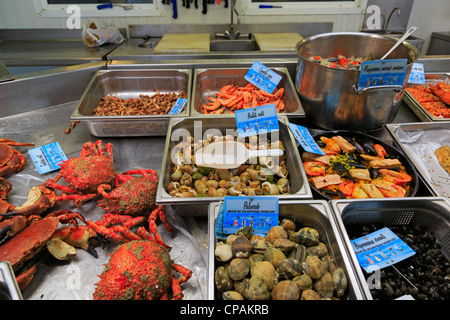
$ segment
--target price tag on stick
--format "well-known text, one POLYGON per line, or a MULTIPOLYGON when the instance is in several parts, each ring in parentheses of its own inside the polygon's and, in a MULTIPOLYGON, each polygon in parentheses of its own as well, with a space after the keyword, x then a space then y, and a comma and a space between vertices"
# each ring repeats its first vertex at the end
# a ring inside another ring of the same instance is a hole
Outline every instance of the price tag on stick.
POLYGON ((360 75, 358 85, 358 91, 367 88, 374 87, 397 86, 403 86, 405 78, 407 61, 406 59, 393 59, 389 60, 379 60, 365 61, 361 64, 360 75))
POLYGON ((39 174, 42 174, 60 169, 59 163, 67 160, 67 158, 63 151, 58 142, 55 142, 50 144, 28 150, 28 152, 39 174))
POLYGON ((260 89, 265 91, 269 93, 273 93, 273 92, 282 78, 279 74, 271 70, 257 61, 256 60, 246 75, 245 79, 260 89))
POLYGON ((235 112, 236 123, 237 123, 238 134, 241 138, 255 135, 278 131, 279 129, 278 119, 275 104, 269 104, 255 108, 239 110, 235 112))

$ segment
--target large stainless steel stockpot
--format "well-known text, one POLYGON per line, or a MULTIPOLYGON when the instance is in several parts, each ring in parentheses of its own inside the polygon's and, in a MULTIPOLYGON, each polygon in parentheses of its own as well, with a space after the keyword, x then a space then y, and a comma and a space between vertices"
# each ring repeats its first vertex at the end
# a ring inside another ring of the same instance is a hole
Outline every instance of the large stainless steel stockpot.
POLYGON ((385 36, 360 32, 336 32, 316 35, 305 38, 296 45, 298 56, 298 61, 296 73, 296 88, 305 111, 306 119, 319 127, 330 130, 345 130, 368 131, 377 129, 392 121, 398 112, 402 98, 413 63, 418 59, 419 55, 418 49, 406 42, 398 46, 386 59, 407 59, 407 65, 405 79, 403 86, 379 86, 358 90, 360 70, 339 69, 326 66, 307 60, 312 56, 320 56, 324 58, 335 57, 339 54, 348 57, 367 57, 371 54, 374 59, 379 59, 393 46, 397 39, 385 36))

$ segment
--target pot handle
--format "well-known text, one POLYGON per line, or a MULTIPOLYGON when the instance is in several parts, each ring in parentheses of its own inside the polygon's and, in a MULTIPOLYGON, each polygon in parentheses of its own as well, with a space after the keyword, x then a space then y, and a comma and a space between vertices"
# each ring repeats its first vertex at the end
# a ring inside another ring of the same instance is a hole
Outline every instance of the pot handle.
POLYGON ((351 91, 358 94, 362 94, 370 90, 392 90, 398 93, 402 92, 403 88, 403 87, 398 85, 378 86, 373 86, 364 88, 358 91, 358 87, 357 84, 353 84, 352 86, 351 84, 351 91))

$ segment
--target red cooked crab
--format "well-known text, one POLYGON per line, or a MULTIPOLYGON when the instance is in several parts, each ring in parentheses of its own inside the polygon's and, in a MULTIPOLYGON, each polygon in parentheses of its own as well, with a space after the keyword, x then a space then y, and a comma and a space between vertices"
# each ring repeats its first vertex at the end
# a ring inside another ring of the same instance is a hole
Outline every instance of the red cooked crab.
POLYGON ((165 248, 153 241, 132 241, 121 245, 112 253, 109 261, 101 275, 93 296, 94 300, 145 300, 168 299, 171 288, 174 300, 182 299, 183 295, 180 284, 188 280, 193 275, 191 271, 180 265, 174 264, 170 257, 169 252, 165 248), (181 277, 177 279, 174 275, 175 270, 180 273, 181 277))
POLYGON ((18 151, 12 148, 11 146, 33 146, 33 144, 27 143, 19 143, 9 139, 0 138, 0 177, 8 174, 13 172, 17 172, 22 169, 26 162, 24 156, 18 151))
POLYGON ((95 144, 88 142, 83 145, 80 157, 67 160, 62 162, 60 173, 54 179, 50 179, 45 182, 45 186, 58 190, 63 191, 64 195, 60 196, 59 201, 72 200, 75 205, 79 206, 84 202, 96 198, 99 193, 99 188, 109 188, 114 182, 116 175, 113 166, 112 144, 109 143, 104 146, 102 141, 98 140, 95 144), (60 178, 64 178, 67 182, 69 186, 64 186, 57 183, 60 178))

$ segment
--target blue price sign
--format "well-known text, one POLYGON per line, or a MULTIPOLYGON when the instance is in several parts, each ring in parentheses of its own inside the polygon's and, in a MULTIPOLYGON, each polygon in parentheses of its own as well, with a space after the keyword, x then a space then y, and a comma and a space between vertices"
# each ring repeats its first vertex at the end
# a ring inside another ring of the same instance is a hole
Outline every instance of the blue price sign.
POLYGON ((28 152, 39 174, 42 174, 60 169, 59 165, 62 161, 66 161, 67 158, 60 146, 58 142, 54 142, 54 143, 31 149, 28 152))
POLYGON ((368 272, 372 272, 394 264, 414 255, 416 253, 410 247, 388 228, 383 228, 368 235, 355 239, 351 241, 352 247, 355 253, 360 266, 368 272))
POLYGON ((171 110, 170 110, 169 114, 179 114, 184 108, 187 103, 187 99, 182 98, 178 98, 175 103, 171 110))
POLYGON ((361 64, 360 75, 358 85, 358 91, 359 91, 365 88, 374 87, 391 86, 395 85, 399 86, 403 86, 405 78, 407 61, 406 59, 392 59, 390 60, 381 60, 365 61, 361 64))
POLYGON ((278 198, 265 196, 259 197, 233 196, 227 196, 224 200, 224 204, 222 222, 223 234, 234 234, 240 227, 251 226, 254 234, 265 236, 272 226, 278 225, 278 198))
POLYGON ((235 112, 236 123, 237 123, 238 134, 240 138, 271 132, 278 131, 279 129, 278 119, 275 104, 269 104, 255 108, 239 110, 235 112))
POLYGON ((307 128, 297 125, 290 123, 288 123, 291 131, 294 136, 299 143, 305 151, 317 154, 324 155, 326 155, 325 154, 317 144, 309 132, 307 128))
POLYGON ((419 63, 414 63, 411 70, 408 80, 408 83, 420 84, 424 84, 426 83, 425 78, 424 68, 423 64, 419 63))
POLYGON ((271 70, 257 61, 255 61, 251 68, 247 73, 245 79, 260 89, 265 91, 269 93, 273 92, 282 78, 279 74, 271 70))

